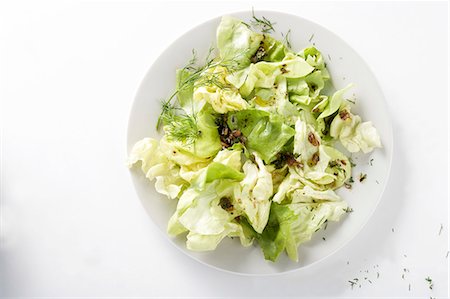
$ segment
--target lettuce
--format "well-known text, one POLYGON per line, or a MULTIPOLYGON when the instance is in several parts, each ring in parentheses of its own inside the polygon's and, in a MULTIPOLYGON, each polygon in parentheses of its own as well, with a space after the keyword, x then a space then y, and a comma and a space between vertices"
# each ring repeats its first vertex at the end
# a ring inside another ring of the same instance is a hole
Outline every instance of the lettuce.
POLYGON ((268 164, 274 157, 295 134, 295 130, 285 124, 280 120, 270 120, 269 113, 259 110, 244 110, 229 115, 228 121, 228 125, 232 130, 239 129, 247 139, 246 147, 251 151, 259 153, 262 159, 268 164))
POLYGON ((239 68, 243 68, 250 65, 252 56, 256 53, 264 37, 262 34, 259 34, 252 31, 240 20, 232 17, 223 16, 217 30, 217 46, 221 59, 230 60, 236 63, 239 68))
POLYGON ((365 153, 371 152, 374 148, 381 147, 380 137, 371 122, 362 122, 360 117, 351 113, 349 108, 351 107, 345 106, 341 108, 339 113, 333 120, 330 127, 330 135, 334 138, 339 140, 348 151, 354 153, 361 150, 365 153))
POLYGON ((141 163, 141 169, 149 180, 156 179, 155 187, 156 191, 167 196, 172 199, 177 197, 181 191, 188 183, 179 176, 180 167, 161 153, 159 142, 151 138, 145 138, 133 145, 127 164, 130 167, 139 162, 141 163))
POLYGON ((255 231, 259 233, 264 229, 268 220, 271 202, 269 199, 272 197, 273 193, 272 177, 261 159, 255 153, 255 158, 256 164, 255 164, 249 160, 242 166, 246 177, 241 181, 239 187, 237 184, 234 193, 235 198, 239 198, 240 205, 247 218, 255 231))
POLYGON ((298 261, 298 246, 303 243, 310 240, 313 234, 327 221, 338 221, 345 212, 347 205, 344 201, 324 201, 320 200, 314 203, 303 202, 281 205, 273 203, 271 208, 270 217, 267 225, 262 234, 256 237, 263 251, 265 258, 274 262, 284 250, 292 260, 298 261))
POLYGON ((168 223, 167 230, 170 236, 184 235, 188 250, 207 251, 216 249, 225 237, 238 237, 243 246, 248 246, 257 241, 266 259, 275 262, 284 251, 294 262, 299 260, 298 247, 311 239, 313 234, 327 221, 338 221, 349 207, 335 191, 351 178, 352 167, 346 153, 360 151, 367 153, 381 146, 380 136, 370 121, 364 123, 359 116, 352 113, 345 97, 352 84, 331 94, 326 91, 332 90, 330 78, 323 55, 314 47, 306 48, 296 54, 270 35, 252 31, 250 26, 236 18, 223 17, 217 30, 217 43, 218 57, 208 57, 206 65, 197 67, 194 63, 176 71, 176 96, 165 102, 162 120, 165 135, 158 141, 149 137, 137 142, 131 150, 128 161, 129 167, 138 166, 149 180, 154 180, 156 191, 178 202, 176 208, 168 223), (342 152, 335 147, 339 141, 347 151, 342 152))

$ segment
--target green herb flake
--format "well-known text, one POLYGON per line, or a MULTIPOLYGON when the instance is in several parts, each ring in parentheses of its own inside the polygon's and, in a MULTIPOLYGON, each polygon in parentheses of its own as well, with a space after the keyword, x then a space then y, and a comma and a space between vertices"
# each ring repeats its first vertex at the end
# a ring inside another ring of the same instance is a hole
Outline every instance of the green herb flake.
POLYGON ((367 178, 367 174, 360 173, 359 178, 359 182, 361 182, 361 183, 367 178))
POLYGON ((432 290, 434 286, 434 285, 432 280, 429 276, 425 278, 425 280, 428 284, 429 289, 432 290))
POLYGON ((251 23, 253 27, 258 28, 260 29, 262 33, 268 33, 275 32, 274 25, 277 23, 272 22, 265 17, 263 16, 260 18, 256 17, 255 12, 254 14, 254 10, 252 7, 252 18, 251 23))

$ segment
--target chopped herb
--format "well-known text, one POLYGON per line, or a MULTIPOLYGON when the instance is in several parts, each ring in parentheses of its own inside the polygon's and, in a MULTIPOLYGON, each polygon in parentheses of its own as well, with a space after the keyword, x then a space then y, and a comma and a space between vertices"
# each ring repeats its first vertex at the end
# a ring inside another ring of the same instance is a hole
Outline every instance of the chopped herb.
POLYGON ((353 161, 351 157, 349 159, 351 166, 351 167, 355 167, 356 165, 353 161))
POLYGON ((368 282, 372 284, 372 282, 369 278, 368 282))
POLYGON ((252 63, 256 63, 262 60, 263 58, 266 54, 266 52, 263 45, 263 43, 262 41, 260 46, 254 55, 250 59, 252 63))
POLYGON ((408 290, 411 291, 411 284, 408 285, 408 290))
MULTIPOLYGON (((355 278, 352 280, 347 281, 350 283, 352 290, 353 288, 356 284, 357 284, 359 280, 358 278, 355 278)), ((361 286, 360 284, 359 286, 361 286)))
POLYGON ((347 101, 353 104, 356 104, 356 100, 352 99, 354 100, 348 99, 346 99, 347 101))
POLYGON ((325 231, 327 229, 328 221, 327 223, 327 219, 325 222, 324 229, 325 231))
POLYGON ((380 276, 380 273, 378 271, 377 274, 377 280, 380 276))
POLYGON ((309 132, 308 137, 309 144, 310 143, 314 146, 319 146, 320 144, 320 143, 317 139, 314 133, 313 132, 309 132))
POLYGON ((327 55, 329 60, 331 61, 332 60, 330 55, 328 53, 327 55))
POLYGON ((394 232, 394 228, 392 228, 392 232, 394 232))
POLYGON ((354 211, 351 207, 347 207, 346 209, 343 210, 347 213, 350 213, 354 211))
POLYGON ((447 251, 446 256, 446 258, 448 258, 450 251, 447 251))
POLYGON ((373 161, 374 159, 373 158, 369 160, 371 161, 369 162, 371 167, 372 165, 373 167, 373 161))
POLYGON ((324 237, 322 237, 323 241, 326 241, 326 238, 324 237))
POLYGON ((162 100, 162 111, 157 122, 157 129, 164 125, 182 120, 180 126, 180 123, 175 124, 176 129, 172 129, 172 138, 185 143, 193 142, 199 135, 197 130, 193 135, 193 129, 196 129, 195 122, 195 116, 178 115, 175 111, 181 109, 172 104, 172 101, 179 93, 189 88, 207 85, 215 85, 221 88, 228 88, 227 84, 223 82, 220 77, 221 73, 216 73, 205 76, 204 73, 207 71, 220 66, 231 72, 239 67, 237 60, 238 57, 244 55, 248 50, 239 53, 233 57, 229 58, 216 59, 211 57, 214 50, 215 49, 211 47, 208 52, 204 65, 200 67, 195 67, 197 60, 197 55, 194 49, 192 51, 192 57, 183 68, 191 73, 188 76, 178 83, 178 87, 167 100, 162 100), (187 134, 185 130, 189 131, 187 134))
POLYGON ((346 110, 345 109, 339 112, 339 114, 340 118, 345 121, 346 120, 349 118, 351 118, 350 115, 350 113, 346 110))
POLYGON ((310 37, 308 41, 311 42, 314 37, 314 32, 310 37))
POLYGON ((199 131, 195 115, 190 115, 183 113, 177 113, 178 108, 167 102, 162 102, 162 112, 160 116, 158 121, 164 125, 164 130, 169 140, 175 140, 179 141, 188 145, 194 143, 197 138, 201 135, 201 131, 199 131))
POLYGON ((223 209, 227 211, 232 211, 234 207, 233 206, 230 200, 230 198, 226 197, 222 197, 220 200, 219 204, 221 207, 223 209))
POLYGON ((359 178, 359 182, 362 182, 367 178, 367 174, 360 173, 359 178))
POLYGON ((428 282, 428 286, 430 290, 432 290, 434 286, 432 279, 428 276, 426 279, 425 277, 425 281, 428 282))
POLYGON ((289 29, 286 34, 281 33, 281 35, 282 35, 284 39, 283 38, 283 42, 288 48, 292 48, 291 42, 290 40, 290 36, 291 30, 289 29))
POLYGON ((253 7, 252 10, 252 18, 251 22, 252 26, 260 29, 262 33, 270 33, 275 31, 274 26, 277 23, 272 22, 265 17, 263 16, 260 18, 256 17, 254 11, 253 7))
POLYGON ((441 235, 443 229, 443 225, 441 222, 439 231, 438 235, 441 235))
POLYGON ((379 181, 377 180, 374 181, 378 184, 379 184, 379 181))
POLYGON ((402 274, 402 279, 406 278, 405 277, 405 274, 402 274))
POLYGON ((320 160, 320 157, 318 152, 314 153, 310 160, 309 162, 308 160, 308 165, 311 167, 317 165, 317 164, 320 160))
POLYGON ((349 183, 354 183, 354 180, 352 176, 349 178, 349 183))

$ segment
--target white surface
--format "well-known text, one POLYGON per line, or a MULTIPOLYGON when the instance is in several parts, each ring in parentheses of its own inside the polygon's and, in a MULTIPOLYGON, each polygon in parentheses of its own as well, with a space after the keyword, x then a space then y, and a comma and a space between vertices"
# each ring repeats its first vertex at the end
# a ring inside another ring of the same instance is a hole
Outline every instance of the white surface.
POLYGON ((238 296, 417 297, 448 297, 448 291, 448 176, 448 82, 447 3, 276 3, 147 3, 21 3, 15 4, 2 2, 0 9, 0 87, 2 134, 0 296, 94 297, 171 296, 238 296), (172 246, 150 221, 135 194, 127 171, 123 164, 126 154, 125 142, 128 113, 139 82, 150 65, 166 46, 188 29, 210 18, 232 11, 248 9, 253 5, 260 9, 274 9, 299 15, 323 25, 344 39, 365 59, 379 80, 389 105, 394 127, 395 147, 392 176, 379 209, 363 231, 339 253, 306 273, 297 273, 271 278, 253 278, 231 275, 208 268, 185 256, 172 246), (350 289, 348 279, 363 279, 361 288, 350 289), (424 279, 428 275, 434 280, 434 288, 430 291, 424 279), (410 269, 402 280, 403 268, 410 269), (444 230, 438 236, 441 222, 444 230))
MULTIPOLYGON (((289 14, 270 11, 254 11, 259 16, 263 16, 276 23, 277 30, 272 35, 282 41, 281 32, 286 32, 291 28, 302 28, 302 32, 292 29, 290 42, 299 49, 306 48, 314 43, 322 52, 335 88, 340 89, 353 82, 355 87, 346 94, 350 97, 356 95, 356 104, 352 106, 352 111, 366 120, 371 120, 381 136, 383 147, 368 154, 353 154, 352 158, 357 165, 352 171, 356 181, 360 173, 366 173, 369 177, 363 184, 355 183, 351 191, 343 187, 337 191, 355 212, 341 217, 341 221, 327 223, 327 230, 321 230, 314 234, 311 241, 299 247, 299 263, 293 262, 283 253, 275 263, 265 261, 260 247, 256 245, 245 249, 238 239, 233 240, 225 239, 216 250, 209 252, 194 252, 186 249, 186 233, 173 240, 175 245, 192 257, 217 268, 243 274, 262 275, 282 273, 299 269, 309 271, 306 267, 323 260, 341 248, 356 236, 371 217, 379 202, 389 176, 389 171, 391 166, 393 143, 393 134, 386 103, 379 85, 365 62, 341 39, 321 26, 302 18, 289 14), (368 163, 372 158, 375 163, 368 163)), ((144 78, 139 88, 130 113, 127 141, 129 152, 135 143, 147 137, 161 138, 156 129, 157 118, 161 110, 160 99, 169 97, 175 86, 175 70, 185 65, 192 55, 192 47, 198 51, 199 60, 203 61, 202 53, 206 53, 211 44, 215 42, 216 31, 220 21, 220 16, 194 28, 173 42, 154 63, 144 78)), ((154 182, 149 183, 139 166, 132 169, 132 179, 138 195, 147 212, 162 232, 166 232, 169 219, 174 214, 176 202, 167 200, 166 196, 158 194, 153 187, 154 182)), ((232 15, 248 23, 252 16, 251 10, 232 15)))

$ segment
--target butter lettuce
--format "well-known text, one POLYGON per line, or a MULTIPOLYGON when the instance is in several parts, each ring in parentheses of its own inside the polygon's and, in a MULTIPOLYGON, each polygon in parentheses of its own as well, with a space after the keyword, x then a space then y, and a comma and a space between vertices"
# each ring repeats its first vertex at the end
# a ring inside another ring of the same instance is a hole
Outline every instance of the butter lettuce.
POLYGON ((263 35, 252 31, 241 20, 231 17, 223 16, 217 30, 217 47, 219 51, 220 57, 226 60, 231 60, 239 65, 239 69, 248 66, 251 62, 251 58, 257 51, 264 37, 263 35))
POLYGON ((273 194, 273 190, 272 177, 261 159, 255 153, 255 158, 256 164, 249 160, 243 166, 245 177, 234 190, 234 196, 239 199, 239 203, 242 209, 253 228, 256 232, 261 233, 267 223, 269 215, 271 202, 270 199, 273 194))
POLYGON ((230 114, 228 119, 228 124, 231 129, 239 129, 247 139, 246 147, 251 151, 259 153, 262 159, 267 163, 271 161, 274 157, 295 134, 295 130, 289 126, 285 124, 280 120, 271 120, 269 113, 259 110, 246 110, 230 114))
POLYGON ((371 152, 375 148, 381 147, 380 137, 377 131, 370 121, 366 122, 362 122, 360 117, 351 113, 348 105, 341 108, 340 112, 333 120, 330 127, 330 136, 339 140, 348 151, 354 153, 360 151, 367 153, 371 152))

